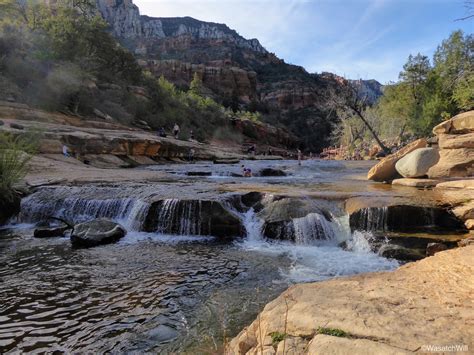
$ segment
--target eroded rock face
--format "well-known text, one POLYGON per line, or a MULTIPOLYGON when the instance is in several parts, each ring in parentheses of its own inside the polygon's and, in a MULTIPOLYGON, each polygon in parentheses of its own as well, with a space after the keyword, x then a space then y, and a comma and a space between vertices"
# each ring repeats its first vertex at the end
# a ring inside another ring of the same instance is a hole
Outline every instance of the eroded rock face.
POLYGON ((419 148, 424 148, 428 145, 425 139, 420 139, 407 145, 401 149, 397 152, 386 157, 373 167, 370 170, 368 174, 368 180, 381 181, 379 182, 392 180, 397 177, 396 164, 397 162, 408 154, 419 148))
POLYGON ((149 210, 143 226, 144 231, 149 232, 157 232, 181 235, 192 235, 213 236, 223 238, 231 238, 243 236, 244 228, 239 218, 229 211, 224 208, 221 203, 217 201, 199 200, 184 200, 170 199, 157 201, 152 204, 149 210))
POLYGON ((402 158, 396 163, 396 169, 399 174, 406 178, 410 178, 421 177, 426 175, 429 169, 437 163, 439 159, 439 154, 437 149, 433 148, 421 148, 413 151, 402 158))
POLYGON ((117 223, 107 219, 98 219, 78 224, 74 228, 71 238, 72 245, 76 247, 91 247, 108 244, 116 242, 125 236, 127 232, 124 227, 117 223))
MULTIPOLYGON (((474 271, 474 245, 438 253, 434 256, 414 263, 408 264, 393 272, 372 273, 320 282, 295 285, 267 305, 256 320, 233 339, 226 350, 226 354, 258 354, 262 348, 267 349, 266 341, 270 334, 275 332, 286 333, 288 337, 298 337, 297 341, 291 340, 303 349, 302 354, 369 354, 399 354, 417 352, 423 345, 430 344, 448 344, 466 344, 470 349, 473 345, 474 330, 470 323, 472 308, 472 275, 474 271), (338 329, 352 335, 341 338, 319 334, 318 327, 338 329), (439 292, 443 289, 451 289, 451 293, 439 292), (446 329, 457 329, 457 332, 447 332, 446 329)), ((280 341, 275 348, 279 348, 284 341, 280 341)), ((269 351, 276 349, 270 346, 269 351)))
POLYGON ((474 111, 470 111, 458 115, 442 123, 434 128, 433 131, 439 138, 440 158, 437 164, 430 168, 427 175, 431 178, 456 177, 468 177, 474 175, 474 111))

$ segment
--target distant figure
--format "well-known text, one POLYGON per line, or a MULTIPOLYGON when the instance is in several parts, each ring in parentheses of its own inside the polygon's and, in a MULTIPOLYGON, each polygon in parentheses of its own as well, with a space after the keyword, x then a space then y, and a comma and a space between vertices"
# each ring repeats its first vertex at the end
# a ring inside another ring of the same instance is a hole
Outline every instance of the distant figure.
POLYGON ((273 152, 271 148, 269 148, 268 151, 268 155, 271 156, 273 155, 273 152))
POLYGON ((252 177, 252 172, 250 168, 246 168, 243 164, 242 166, 242 172, 244 177, 252 177))
POLYGON ((192 147, 189 151, 188 156, 188 160, 191 162, 195 161, 194 160, 195 153, 195 149, 193 148, 192 147))
POLYGON ((179 131, 180 133, 180 128, 178 124, 176 122, 173 128, 173 132, 175 139, 178 139, 179 131))
POLYGON ((195 140, 195 138, 193 130, 191 130, 190 133, 190 140, 193 141, 195 140))
POLYGON ((314 153, 310 152, 309 157, 312 161, 313 158, 313 154, 314 153))
POLYGON ((71 157, 70 151, 69 150, 67 146, 65 145, 63 145, 62 148, 63 155, 66 157, 71 157))
POLYGON ((301 166, 301 162, 303 157, 302 151, 299 149, 298 150, 298 165, 301 166))
POLYGON ((256 153, 256 145, 254 144, 255 145, 251 145, 248 149, 247 153, 250 154, 255 155, 256 153))
POLYGON ((162 127, 158 130, 158 134, 160 137, 164 137, 165 138, 167 136, 165 131, 164 127, 162 127))

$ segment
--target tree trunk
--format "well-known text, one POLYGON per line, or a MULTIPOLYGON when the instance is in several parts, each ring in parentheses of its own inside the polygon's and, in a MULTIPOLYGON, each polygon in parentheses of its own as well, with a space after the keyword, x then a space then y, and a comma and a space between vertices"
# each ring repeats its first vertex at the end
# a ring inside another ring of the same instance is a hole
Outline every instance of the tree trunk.
POLYGON ((387 154, 391 153, 390 152, 390 151, 382 142, 379 138, 378 136, 369 123, 358 109, 354 108, 352 108, 357 115, 363 122, 369 130, 373 136, 380 148, 387 154))

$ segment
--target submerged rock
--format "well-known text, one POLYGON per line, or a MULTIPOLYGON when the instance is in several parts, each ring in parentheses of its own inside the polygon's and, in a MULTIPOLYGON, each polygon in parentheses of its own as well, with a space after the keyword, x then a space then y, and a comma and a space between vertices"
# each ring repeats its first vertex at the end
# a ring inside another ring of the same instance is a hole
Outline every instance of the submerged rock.
POLYGON ((278 177, 287 176, 287 175, 283 170, 272 168, 265 168, 261 170, 260 170, 258 174, 259 176, 266 177, 278 177))
POLYGON ((71 235, 71 241, 74 247, 92 247, 116 242, 125 236, 127 232, 124 227, 117 223, 107 219, 97 219, 87 222, 78 224, 74 227, 74 231, 71 235))
POLYGON ((448 248, 449 247, 445 244, 441 243, 428 243, 426 250, 426 256, 432 256, 441 251, 447 250, 448 248))
POLYGON ((185 174, 188 176, 201 176, 203 177, 208 176, 212 176, 212 172, 202 171, 190 171, 185 174))
POLYGON ((66 225, 61 225, 59 226, 42 226, 35 229, 34 234, 34 238, 48 238, 59 237, 63 237, 67 231, 71 229, 72 228, 66 225))
POLYGON ((401 159, 396 163, 396 169, 399 174, 406 178, 410 178, 421 177, 426 175, 429 169, 437 163, 439 159, 439 154, 437 149, 433 148, 421 148, 413 151, 401 159))

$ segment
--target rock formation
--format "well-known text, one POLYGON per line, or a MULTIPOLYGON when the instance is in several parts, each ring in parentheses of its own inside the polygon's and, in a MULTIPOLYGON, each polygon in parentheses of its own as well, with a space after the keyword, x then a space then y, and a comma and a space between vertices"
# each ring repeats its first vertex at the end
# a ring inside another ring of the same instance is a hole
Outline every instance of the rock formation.
POLYGON ((438 138, 440 153, 440 161, 428 171, 429 178, 456 177, 466 177, 474 175, 474 111, 470 111, 458 115, 442 123, 434 128, 433 132, 438 138))
POLYGON ((275 300, 268 304, 255 321, 232 340, 227 349, 226 354, 281 354, 285 353, 300 354, 346 354, 402 354, 427 351, 426 346, 432 345, 445 346, 457 344, 469 349, 473 348, 474 330, 471 324, 473 308, 471 300, 474 289, 471 276, 474 272, 474 245, 437 253, 432 257, 406 265, 393 272, 372 273, 320 282, 292 286, 275 300), (441 290, 456 290, 447 293, 441 290))

